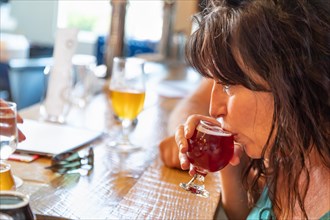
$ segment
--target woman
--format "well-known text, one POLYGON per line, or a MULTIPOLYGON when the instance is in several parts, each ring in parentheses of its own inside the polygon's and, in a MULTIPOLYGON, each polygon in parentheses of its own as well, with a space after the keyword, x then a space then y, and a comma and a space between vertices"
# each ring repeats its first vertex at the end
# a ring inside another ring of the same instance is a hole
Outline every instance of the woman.
MULTIPOLYGON (((330 4, 323 0, 210 0, 207 9, 202 12, 199 22, 199 29, 193 33, 187 44, 186 51, 187 61, 204 76, 213 79, 209 113, 211 117, 196 115, 190 116, 184 125, 179 126, 176 133, 176 142, 179 147, 179 157, 182 169, 189 169, 189 162, 185 154, 188 150, 187 141, 191 136, 199 120, 220 121, 223 128, 234 134, 235 141, 243 148, 237 146, 230 165, 220 171, 222 186, 222 205, 229 219, 303 219, 315 219, 330 218, 330 194, 329 190, 330 164, 329 130, 330 126, 329 72, 330 68, 330 4)), ((191 176, 194 171, 190 170, 191 176)))

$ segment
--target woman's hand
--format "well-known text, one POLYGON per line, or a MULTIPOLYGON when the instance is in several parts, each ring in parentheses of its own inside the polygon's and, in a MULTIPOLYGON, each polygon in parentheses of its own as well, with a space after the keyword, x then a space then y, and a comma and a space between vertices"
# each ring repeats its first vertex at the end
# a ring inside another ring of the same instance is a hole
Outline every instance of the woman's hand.
MULTIPOLYGON (((26 137, 19 128, 18 130, 18 141, 21 142, 25 140, 26 138, 26 137)), ((19 114, 17 114, 17 123, 23 123, 23 120, 19 114)))
MULTIPOLYGON (((25 140, 26 139, 25 135, 21 132, 22 131, 18 129, 18 141, 20 142, 25 140)), ((17 123, 23 123, 23 121, 22 117, 18 114, 17 115, 17 123)), ((6 102, 4 100, 0 99, 0 106, 6 106, 6 102)), ((5 132, 6 128, 1 128, 1 131, 5 132)))
MULTIPOLYGON (((177 129, 176 131, 175 138, 177 145, 179 148, 179 159, 181 167, 184 171, 189 169, 189 174, 194 176, 195 172, 193 168, 188 159, 186 154, 188 150, 188 143, 187 139, 191 138, 196 128, 200 121, 201 120, 209 121, 209 122, 220 125, 221 126, 220 122, 219 122, 215 119, 211 117, 200 115, 198 115, 194 114, 196 115, 191 115, 187 120, 184 125, 180 125, 177 129)), ((234 154, 230 162, 231 165, 235 166, 239 164, 240 162, 240 158, 242 154, 243 150, 242 146, 239 144, 235 143, 234 154)))
POLYGON ((166 166, 172 168, 180 168, 180 163, 178 155, 179 154, 179 150, 177 145, 175 141, 175 137, 173 136, 171 136, 161 141, 159 145, 160 155, 161 159, 166 166))

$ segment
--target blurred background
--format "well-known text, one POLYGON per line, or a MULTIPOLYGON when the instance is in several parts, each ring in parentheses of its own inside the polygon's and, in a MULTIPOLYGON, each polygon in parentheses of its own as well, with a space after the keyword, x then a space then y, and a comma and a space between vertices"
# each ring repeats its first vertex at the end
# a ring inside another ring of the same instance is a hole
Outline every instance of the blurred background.
MULTIPOLYGON (((166 63, 171 60, 178 62, 184 62, 183 47, 187 36, 191 34, 193 27, 191 17, 202 8, 205 3, 201 0, 0 0, 0 29, 1 33, 0 40, 0 98, 16 101, 19 110, 41 101, 45 83, 44 67, 52 63, 53 50, 57 28, 75 28, 79 30, 76 54, 94 57, 98 66, 110 67, 113 56, 141 56, 152 61, 166 63)), ((109 69, 106 73, 96 76, 102 78, 106 78, 110 76, 109 69)))

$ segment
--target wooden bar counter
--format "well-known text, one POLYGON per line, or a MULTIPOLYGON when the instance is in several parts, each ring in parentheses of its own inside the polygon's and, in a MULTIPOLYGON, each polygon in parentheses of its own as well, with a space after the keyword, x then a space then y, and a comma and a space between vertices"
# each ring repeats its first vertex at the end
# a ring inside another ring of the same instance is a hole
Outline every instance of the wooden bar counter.
MULTIPOLYGON (((137 124, 131 137, 133 142, 142 146, 142 150, 128 154, 118 154, 107 145, 109 139, 106 134, 89 144, 94 150, 94 167, 88 175, 82 175, 78 173, 66 174, 61 175, 44 168, 50 165, 50 158, 42 157, 30 163, 10 161, 13 174, 23 179, 24 183, 17 190, 30 196, 30 204, 38 219, 53 219, 50 216, 72 219, 213 219, 220 196, 220 186, 218 173, 212 173, 206 176, 205 184, 210 193, 210 198, 206 199, 191 194, 179 188, 179 183, 189 181, 191 177, 184 171, 165 167, 159 158, 158 144, 160 140, 167 135, 166 127, 169 114, 179 100, 175 98, 165 98, 147 90, 146 106, 143 112, 139 115, 137 124)), ((100 130, 119 129, 118 124, 114 121, 105 94, 98 94, 84 109, 78 108, 72 108, 67 119, 67 124, 77 126, 100 130)), ((21 116, 26 119, 39 119, 39 104, 20 111, 21 116)))

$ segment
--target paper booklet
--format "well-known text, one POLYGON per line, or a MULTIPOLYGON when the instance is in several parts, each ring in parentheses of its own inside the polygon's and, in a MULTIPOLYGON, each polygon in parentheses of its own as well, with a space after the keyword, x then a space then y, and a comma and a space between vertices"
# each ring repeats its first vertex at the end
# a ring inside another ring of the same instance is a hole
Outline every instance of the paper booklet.
POLYGON ((68 125, 56 124, 47 122, 43 122, 26 119, 24 119, 24 123, 18 125, 19 129, 23 132, 26 137, 24 141, 19 143, 16 151, 21 152, 43 155, 48 156, 52 156, 66 151, 75 149, 91 142, 102 135, 102 131, 97 131, 74 127, 68 125))

